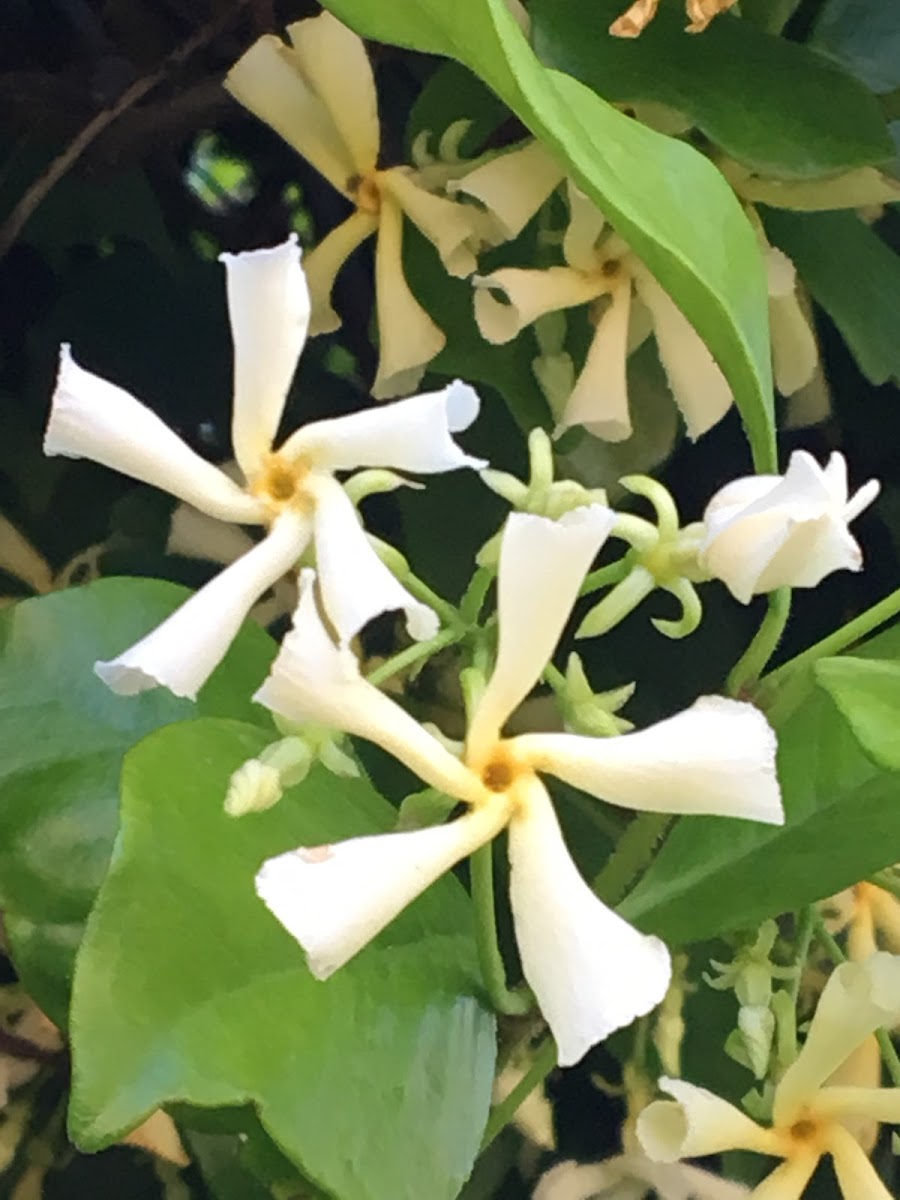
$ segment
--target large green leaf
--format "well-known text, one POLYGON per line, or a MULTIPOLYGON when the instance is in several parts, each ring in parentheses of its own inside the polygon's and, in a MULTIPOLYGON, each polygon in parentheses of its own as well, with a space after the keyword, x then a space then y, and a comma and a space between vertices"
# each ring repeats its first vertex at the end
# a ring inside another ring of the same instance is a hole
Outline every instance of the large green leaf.
POLYGON ((625 116, 571 76, 541 66, 503 0, 396 0, 387 6, 380 0, 328 0, 327 7, 363 35, 456 59, 483 79, 539 138, 555 152, 579 186, 592 197, 667 288, 710 347, 731 382, 760 470, 775 470, 775 456, 766 287, 756 238, 728 185, 712 164, 688 145, 666 137, 625 116))
POLYGON ((117 827, 118 781, 123 753, 154 728, 198 714, 238 717, 272 727, 267 713, 249 700, 265 675, 275 647, 266 632, 250 624, 242 630, 223 663, 201 693, 196 706, 160 688, 130 699, 114 695, 93 673, 94 661, 114 656, 162 621, 189 593, 171 583, 138 579, 105 579, 86 587, 21 602, 0 614, 0 898, 19 965, 38 1001, 59 1020, 64 1016, 76 930, 88 913, 106 869, 117 827))
POLYGON ((771 209, 765 211, 765 225, 771 239, 790 256, 814 298, 832 317, 866 377, 876 384, 900 378, 900 339, 897 335, 896 304, 900 289, 900 258, 874 231, 851 212, 797 214, 771 209))
POLYGON ((815 666, 815 679, 831 697, 864 749, 878 765, 894 771, 900 770, 900 737, 898 727, 900 716, 900 663, 865 659, 847 656, 822 659, 815 666))
POLYGON ((835 58, 861 79, 875 92, 884 93, 900 87, 900 5, 893 2, 880 3, 869 0, 826 0, 818 18, 813 37, 815 46, 835 58))
MULTIPOLYGON (((727 18, 715 21, 700 37, 684 36, 684 11, 664 5, 638 40, 611 38, 608 24, 628 5, 618 0, 538 0, 531 5, 536 53, 549 65, 567 71, 612 102, 656 101, 682 113, 714 143, 732 157, 759 172, 784 178, 811 178, 884 161, 893 153, 884 117, 872 94, 840 67, 803 46, 762 31, 749 22, 727 18), (828 118, 823 120, 822 97, 828 95, 828 118)), ((705 205, 695 209, 706 222, 705 205)))
MULTIPOLYGON (((765 918, 827 896, 900 859, 900 773, 880 770, 864 752, 837 707, 823 691, 815 688, 778 729, 779 745, 778 770, 788 819, 784 829, 722 818, 682 818, 642 881, 621 906, 622 914, 675 943, 692 941, 737 928, 752 927, 765 918)), ((893 630, 872 640, 861 653, 868 658, 900 662, 900 631, 893 630)))
POLYGON ((72 1013, 74 1085, 70 1125, 75 1140, 90 1150, 111 1142, 161 1103, 176 1099, 207 1107, 253 1101, 268 1132, 306 1175, 342 1200, 453 1200, 474 1162, 489 1105, 494 1053, 494 1020, 478 998, 468 899, 452 876, 440 881, 353 961, 323 984, 311 978, 300 949, 254 895, 253 877, 263 859, 300 844, 314 844, 388 828, 396 813, 364 780, 339 780, 319 768, 269 812, 235 821, 222 813, 222 800, 230 773, 265 745, 266 734, 237 722, 201 720, 161 729, 128 754, 122 775, 122 828, 112 865, 94 908, 77 962, 72 1013))

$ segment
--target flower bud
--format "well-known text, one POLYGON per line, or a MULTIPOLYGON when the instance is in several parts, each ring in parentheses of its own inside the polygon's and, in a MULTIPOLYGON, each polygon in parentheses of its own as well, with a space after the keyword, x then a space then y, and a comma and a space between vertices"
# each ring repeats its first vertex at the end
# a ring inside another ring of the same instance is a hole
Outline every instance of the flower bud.
POLYGON ((748 604, 752 596, 783 587, 814 587, 827 575, 841 568, 859 572, 863 563, 860 549, 847 527, 876 497, 880 484, 871 479, 851 498, 848 493, 846 461, 840 453, 833 453, 824 470, 804 450, 793 453, 785 476, 755 476, 738 479, 722 488, 711 500, 704 515, 705 535, 699 551, 699 563, 714 577, 721 579, 738 601, 748 604))

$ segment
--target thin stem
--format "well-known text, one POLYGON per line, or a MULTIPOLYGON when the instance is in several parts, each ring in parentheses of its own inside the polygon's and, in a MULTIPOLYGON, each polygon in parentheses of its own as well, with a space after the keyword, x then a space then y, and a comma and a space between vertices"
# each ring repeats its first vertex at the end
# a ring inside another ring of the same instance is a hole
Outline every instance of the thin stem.
POLYGON ((669 813, 639 813, 625 829, 610 858, 592 882, 592 888, 607 905, 614 906, 621 901, 641 874, 648 868, 656 851, 674 819, 669 813))
POLYGON ((580 587, 578 595, 583 596, 606 586, 614 585, 623 579, 630 569, 627 556, 621 560, 598 569, 588 574, 580 587))
POLYGON ((737 696, 756 683, 775 650, 784 630, 790 613, 791 593, 790 588, 780 588, 770 593, 767 612, 750 644, 729 675, 726 688, 729 695, 737 696))
POLYGON ((375 686, 379 686, 388 679, 425 658, 430 657, 446 647, 460 640, 464 635, 459 627, 442 629, 435 637, 424 642, 417 642, 391 657, 370 672, 366 676, 367 681, 375 686))
POLYGON ((410 571, 402 580, 404 586, 418 599, 432 608, 439 616, 444 625, 458 626, 460 618, 456 607, 433 591, 426 583, 410 571))
POLYGON ((792 676, 811 666, 821 658, 833 656, 860 640, 900 612, 900 589, 898 589, 839 629, 782 665, 764 677, 760 684, 768 691, 787 677, 792 676))
POLYGON ((478 567, 475 572, 460 603, 460 614, 465 624, 473 624, 477 621, 484 603, 486 596, 495 576, 495 571, 487 567, 478 567))
POLYGON ((560 696, 564 695, 567 689, 567 683, 566 676, 551 662, 546 665, 543 671, 543 677, 555 693, 560 696))
POLYGON ((555 1042, 548 1035, 536 1051, 533 1063, 527 1072, 506 1098, 491 1110, 481 1144, 481 1151, 486 1149, 513 1118, 520 1107, 532 1092, 540 1085, 555 1066, 557 1061, 557 1052, 555 1042))
POLYGON ((815 928, 815 917, 816 911, 814 906, 810 905, 802 909, 799 917, 794 959, 794 976, 790 983, 790 996, 794 1009, 798 1003, 801 981, 802 969, 807 959, 815 928))
MULTIPOLYGON (((900 1086, 900 1059, 887 1029, 879 1028, 875 1032, 883 1062, 895 1086, 900 1086)), ((816 935, 835 964, 839 965, 847 961, 847 957, 837 942, 825 927, 824 920, 819 912, 813 909, 812 920, 816 935)))
POLYGON ((471 888, 476 920, 475 930, 478 956, 484 982, 494 1008, 505 1015, 522 1015, 531 1010, 531 995, 523 991, 511 991, 507 986, 505 967, 499 947, 497 937, 494 897, 492 844, 488 843, 474 852, 470 858, 471 888))

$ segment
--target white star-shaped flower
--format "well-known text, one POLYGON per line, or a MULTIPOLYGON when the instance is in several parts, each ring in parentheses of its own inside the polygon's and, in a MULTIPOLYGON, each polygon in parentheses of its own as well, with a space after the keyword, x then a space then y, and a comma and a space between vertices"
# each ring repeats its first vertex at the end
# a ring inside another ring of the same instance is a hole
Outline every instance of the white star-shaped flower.
POLYGON ((784 1159, 752 1194, 764 1200, 799 1200, 822 1157, 830 1154, 844 1200, 892 1200, 856 1137, 862 1119, 893 1123, 900 1122, 900 1088, 860 1087, 839 1082, 838 1071, 853 1052, 879 1027, 890 1027, 900 1022, 900 958, 879 951, 864 964, 846 963, 836 968, 824 989, 801 1052, 775 1087, 772 1128, 765 1128, 710 1091, 681 1080, 662 1078, 659 1085, 675 1100, 653 1102, 638 1117, 637 1136, 645 1152, 659 1163, 734 1150, 751 1151, 784 1159))
POLYGON ((399 583, 372 549, 352 503, 334 473, 374 466, 423 473, 486 465, 464 454, 450 434, 468 427, 480 408, 476 392, 460 383, 376 409, 309 423, 273 448, 290 384, 307 332, 311 304, 295 237, 285 243, 273 248, 222 257, 227 273, 228 304, 234 348, 233 449, 244 479, 243 486, 191 450, 160 418, 127 392, 76 365, 65 345, 44 444, 46 454, 87 458, 162 489, 218 520, 267 527, 267 535, 193 596, 153 632, 112 661, 97 663, 96 672, 113 690, 129 696, 161 684, 179 696, 194 696, 220 661, 255 601, 295 565, 309 544, 314 545, 324 608, 342 647, 378 613, 403 609, 411 636, 421 640, 436 632, 437 618, 399 583))
POLYGON ((572 510, 557 521, 520 512, 509 517, 501 545, 498 586, 499 638, 496 665, 470 722, 461 759, 394 702, 361 677, 354 657, 334 644, 318 615, 310 573, 305 580, 294 626, 256 700, 292 721, 314 721, 369 739, 395 755, 429 785, 467 805, 469 812, 443 826, 352 839, 336 845, 295 850, 265 862, 257 878, 257 890, 274 914, 306 950, 312 973, 323 979, 348 961, 437 877, 506 828, 509 836, 510 896, 523 971, 556 1038, 561 1064, 574 1063, 594 1044, 660 1002, 670 981, 670 958, 662 941, 643 935, 602 904, 581 877, 567 849, 541 774, 546 772, 612 804, 652 811, 727 814, 778 823, 783 817, 774 768, 775 738, 761 713, 750 705, 715 697, 702 698, 692 708, 643 731, 606 739, 559 733, 502 737, 503 724, 540 678, 573 607, 581 581, 612 526, 615 514, 601 505, 572 510))
POLYGON ((632 434, 625 370, 629 354, 652 330, 672 394, 683 415, 690 438, 697 438, 722 419, 734 399, 727 381, 701 338, 652 274, 622 239, 613 233, 600 240, 606 221, 595 204, 569 183, 570 222, 563 241, 565 265, 541 269, 501 268, 485 276, 475 276, 475 315, 481 333, 490 343, 501 344, 512 340, 525 327, 549 313, 606 300, 606 306, 595 320, 595 330, 583 367, 563 413, 559 431, 579 424, 606 441, 623 441, 632 434), (491 294, 500 291, 503 301, 491 294))

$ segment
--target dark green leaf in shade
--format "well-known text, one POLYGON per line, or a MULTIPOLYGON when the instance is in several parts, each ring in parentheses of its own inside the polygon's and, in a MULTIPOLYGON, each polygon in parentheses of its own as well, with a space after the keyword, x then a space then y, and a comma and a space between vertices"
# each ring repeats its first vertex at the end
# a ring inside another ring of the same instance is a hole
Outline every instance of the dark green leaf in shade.
POLYGON ((88 586, 25 601, 0 613, 0 906, 4 907, 17 963, 36 999, 59 1020, 65 1011, 75 931, 86 916, 105 872, 116 831, 119 775, 123 753, 154 728, 198 714, 232 716, 271 727, 269 714, 249 700, 266 673, 275 648, 267 633, 248 623, 194 705, 160 688, 135 697, 115 696, 92 672, 96 659, 113 657, 159 624, 190 593, 175 584, 145 579, 104 579, 88 586))
POLYGON ((861 745, 877 765, 893 771, 900 770, 900 663, 849 657, 835 657, 820 660, 815 666, 815 676, 818 683, 830 696, 853 731, 861 745))
POLYGON ((157 731, 129 753, 122 776, 122 827, 112 864, 88 924, 76 969, 71 1022, 74 1068, 70 1129, 77 1142, 89 1150, 107 1144, 167 1099, 207 1106, 255 1103, 266 1131, 307 1177, 342 1200, 453 1200, 472 1166, 486 1118, 493 1074, 495 1021, 479 999, 468 899, 455 878, 444 877, 390 925, 382 936, 324 984, 311 978, 302 951, 254 895, 253 878, 263 859, 301 844, 316 844, 390 828, 396 813, 363 779, 338 779, 319 768, 270 811, 235 821, 222 815, 222 799, 230 773, 267 742, 264 732, 234 721, 197 720, 157 731))
POLYGON ((785 178, 807 178, 827 175, 890 158, 891 147, 880 105, 868 90, 838 65, 799 44, 762 31, 750 23, 727 17, 714 21, 701 37, 684 36, 685 17, 679 6, 664 6, 637 40, 612 38, 607 27, 626 6, 618 0, 537 0, 531 7, 536 52, 547 65, 569 72, 612 103, 658 102, 682 113, 721 150, 756 171, 785 178), (823 119, 823 97, 828 96, 828 120, 823 119))
POLYGON ((397 0, 387 7, 379 0, 329 0, 327 7, 362 35, 453 58, 473 70, 560 159, 577 184, 598 203, 615 227, 661 281, 708 344, 730 381, 760 470, 774 470, 775 457, 766 288, 757 240, 729 186, 712 164, 690 146, 659 134, 622 114, 573 77, 541 66, 503 0, 397 0))
MULTIPOLYGON (((779 741, 778 771, 788 819, 784 829, 718 817, 682 818, 648 871, 620 908, 621 914, 674 943, 685 943, 739 928, 752 928, 764 919, 828 896, 900 859, 900 774, 879 769, 863 750, 838 708, 824 691, 814 688, 777 730, 779 741)), ((900 664, 900 629, 873 638, 860 653, 871 659, 900 664)))
POLYGON ((900 5, 870 0, 826 0, 819 15, 812 40, 814 46, 840 62, 876 93, 885 93, 900 87, 900 5))
POLYGON ((769 236, 793 261, 802 279, 815 299, 829 314, 842 334, 862 371, 875 385, 900 377, 900 324, 897 313, 897 297, 900 292, 900 257, 886 245, 872 229, 851 212, 797 214, 767 208, 763 217, 769 236))

